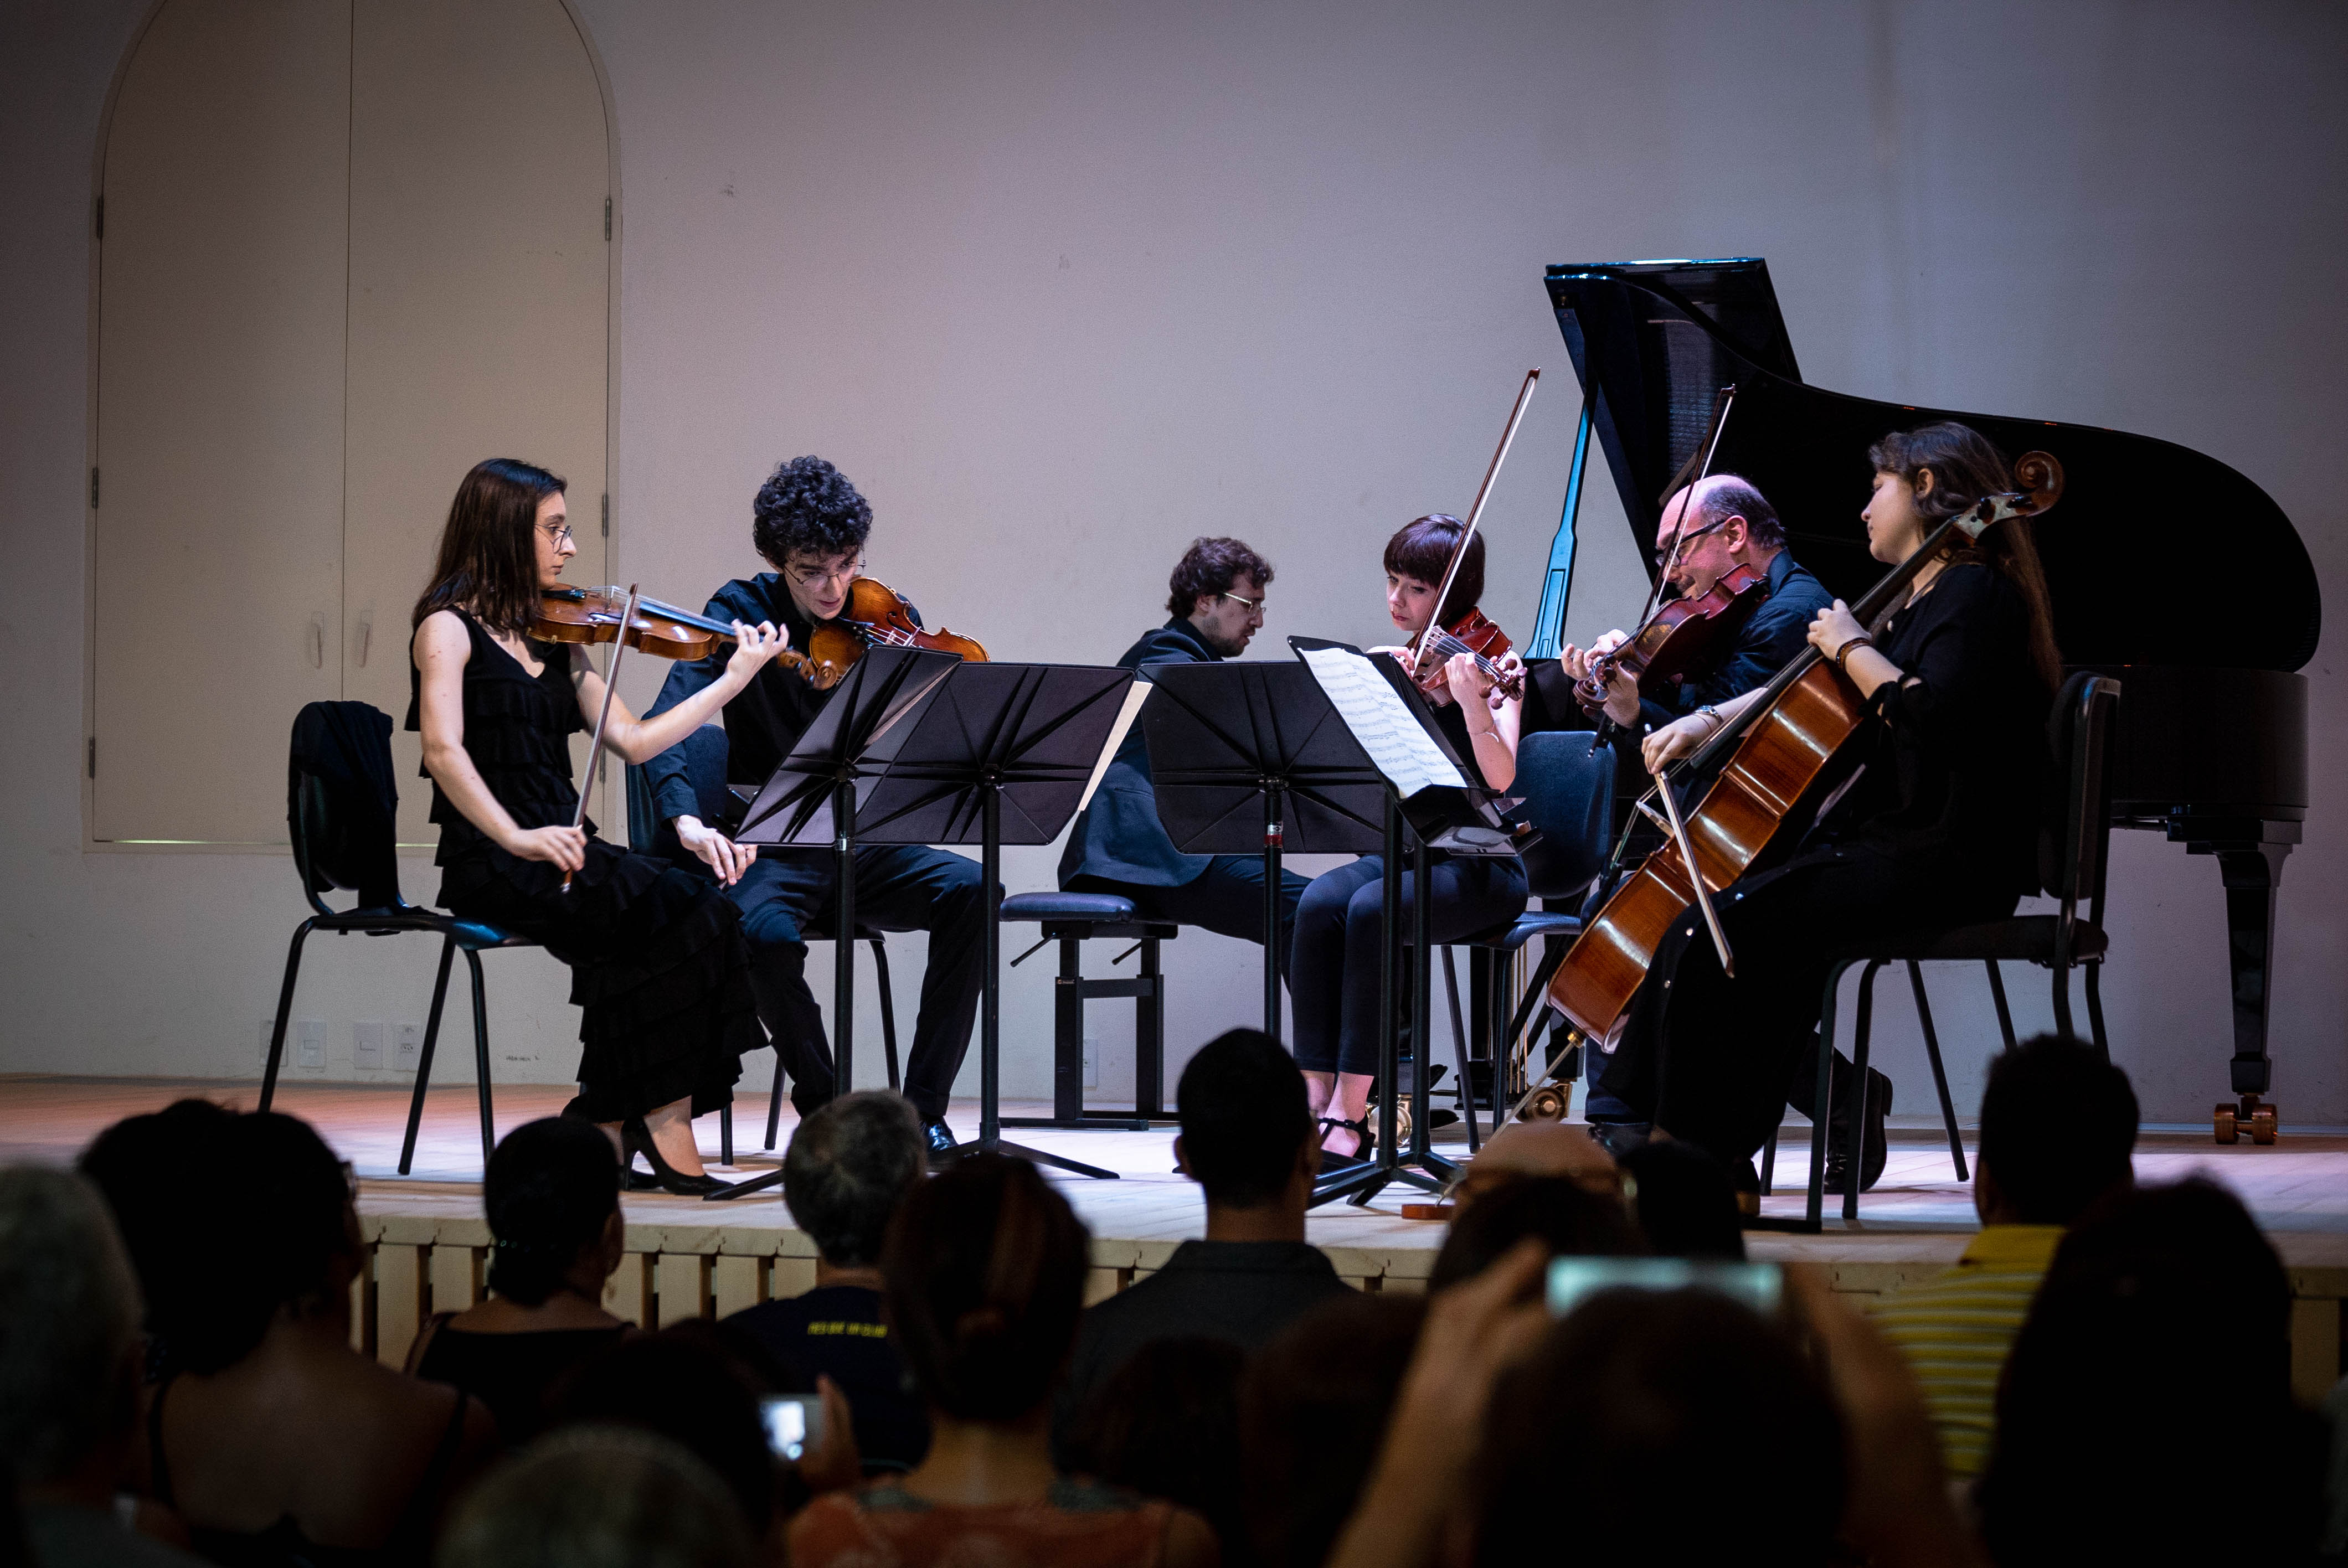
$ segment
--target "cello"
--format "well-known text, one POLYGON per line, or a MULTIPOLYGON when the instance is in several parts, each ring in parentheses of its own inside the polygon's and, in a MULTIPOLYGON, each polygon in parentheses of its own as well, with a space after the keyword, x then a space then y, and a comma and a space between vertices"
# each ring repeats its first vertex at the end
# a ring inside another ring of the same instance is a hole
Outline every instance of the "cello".
MULTIPOLYGON (((1761 696, 1689 756, 1659 774, 1650 794, 1661 796, 1663 813, 1639 806, 1667 827, 1667 840, 1616 887, 1570 948, 1547 988, 1546 999, 1588 1039, 1608 1047, 1619 1038, 1633 996, 1644 980, 1659 944, 1692 905, 1701 911, 1726 973, 1735 972, 1711 897, 1767 858, 1789 851, 1826 795, 1848 772, 1847 746, 1867 715, 1855 686, 1814 647, 1807 646, 1761 690, 1761 696), (1674 789, 1714 774, 1694 808, 1683 812, 1674 789)), ((1956 532, 1972 540, 2005 519, 2041 514, 2058 501, 2065 483, 2060 463, 2048 453, 2032 450, 2016 460, 2013 472, 2026 490, 1985 496, 1969 509, 1941 521, 1910 556, 1888 572, 1852 610, 1870 633, 1905 602, 1909 585, 1956 532)))

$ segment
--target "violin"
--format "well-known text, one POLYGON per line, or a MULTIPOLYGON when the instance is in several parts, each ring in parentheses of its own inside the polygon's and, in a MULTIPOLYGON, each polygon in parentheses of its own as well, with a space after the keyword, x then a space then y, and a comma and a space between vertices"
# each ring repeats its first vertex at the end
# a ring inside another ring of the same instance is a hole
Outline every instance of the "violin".
POLYGON ((839 615, 813 628, 806 658, 794 667, 819 689, 830 688, 860 659, 867 648, 876 646, 915 647, 954 653, 972 662, 989 661, 983 644, 942 628, 932 631, 913 620, 909 600, 873 578, 860 577, 850 581, 847 602, 839 615))
POLYGON ((1445 668, 1450 659, 1463 652, 1472 656, 1476 666, 1509 699, 1521 699, 1523 665, 1503 665, 1513 648, 1505 632, 1478 609, 1471 609, 1447 628, 1437 628, 1418 641, 1416 656, 1425 661, 1414 670, 1413 681, 1432 704, 1440 707, 1452 702, 1445 668))
POLYGON ((1657 608, 1630 638, 1607 653, 1591 657, 1588 679, 1575 685, 1575 694, 1587 709, 1602 707, 1608 685, 1617 671, 1629 674, 1650 695, 1654 685, 1681 680, 1691 671, 1716 662, 1768 594, 1767 577, 1740 561, 1719 578, 1704 594, 1670 600, 1657 608))
MULTIPOLYGON (((627 609, 631 591, 613 586, 581 588, 567 586, 541 590, 541 608, 530 625, 528 636, 541 641, 589 645, 622 641, 622 622, 627 626, 623 645, 662 658, 691 662, 706 657, 719 645, 735 641, 733 627, 644 596, 636 595, 633 613, 627 609)), ((816 661, 801 651, 787 648, 777 654, 777 662, 815 681, 816 661)))
MULTIPOLYGON (((1711 897, 1764 861, 1790 851, 1830 790, 1849 773, 1848 745, 1868 713, 1854 684, 1814 647, 1807 647, 1769 682, 1751 706, 1654 781, 1664 812, 1639 807, 1667 829, 1665 842, 1619 884, 1564 956, 1545 996, 1587 1038, 1606 1045, 1617 1038, 1661 942, 1692 905, 1701 912, 1726 974, 1736 972, 1711 897), (1694 809, 1682 810, 1673 780, 1713 779, 1694 809)), ((2014 475, 2025 492, 1988 495, 1966 511, 1940 522, 1917 550, 1890 570, 1852 610, 1871 629, 1904 602, 1910 583, 1955 532, 1972 539, 2008 518, 2043 513, 2059 499, 2065 481, 2060 463, 2049 454, 2033 450, 2015 461, 2014 475)))

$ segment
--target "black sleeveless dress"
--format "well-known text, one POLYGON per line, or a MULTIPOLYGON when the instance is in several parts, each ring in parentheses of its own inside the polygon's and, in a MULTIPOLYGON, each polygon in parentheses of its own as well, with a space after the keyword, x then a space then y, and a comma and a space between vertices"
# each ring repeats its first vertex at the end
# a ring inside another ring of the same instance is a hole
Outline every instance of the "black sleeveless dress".
MULTIPOLYGON (((589 820, 585 866, 564 891, 562 871, 549 863, 517 858, 489 840, 434 783, 430 819, 440 827, 441 907, 541 942, 572 969, 572 1002, 582 1009, 580 1081, 583 1111, 595 1122, 617 1122, 689 1096, 696 1116, 729 1102, 742 1053, 765 1045, 748 982, 748 956, 735 908, 713 882, 691 876, 661 859, 629 854, 602 840, 589 820)), ((584 727, 569 675, 570 650, 558 644, 530 645, 545 668, 535 678, 469 615, 458 610, 472 641, 463 677, 464 747, 491 793, 523 828, 568 825, 577 805, 566 736, 584 727)), ((411 661, 410 731, 420 730, 420 676, 411 661)))

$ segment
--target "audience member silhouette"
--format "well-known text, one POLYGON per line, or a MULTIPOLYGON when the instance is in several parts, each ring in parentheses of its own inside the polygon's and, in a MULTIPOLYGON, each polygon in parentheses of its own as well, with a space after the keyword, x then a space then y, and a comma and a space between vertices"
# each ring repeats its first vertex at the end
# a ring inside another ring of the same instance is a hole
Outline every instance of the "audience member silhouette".
POLYGON ((1461 1206, 1430 1270, 1429 1289, 1439 1289, 1479 1274, 1524 1237, 1539 1237, 1552 1255, 1615 1256, 1643 1255, 1647 1248, 1622 1196, 1595 1192, 1573 1179, 1560 1176, 1509 1176, 1483 1188, 1461 1206))
POLYGON ((485 1480, 454 1512, 437 1556, 437 1568, 752 1568, 762 1561, 724 1482, 684 1446, 644 1430, 587 1425, 551 1433, 485 1480))
POLYGON ((1238 1389, 1248 1357, 1238 1346, 1215 1337, 1186 1337, 1154 1340, 1140 1348, 1094 1393, 1070 1440, 1077 1468, 1100 1480, 1189 1508, 1208 1521, 1218 1537, 1227 1568, 1247 1557, 1244 1524, 1240 1507, 1243 1473, 1238 1419, 1238 1389))

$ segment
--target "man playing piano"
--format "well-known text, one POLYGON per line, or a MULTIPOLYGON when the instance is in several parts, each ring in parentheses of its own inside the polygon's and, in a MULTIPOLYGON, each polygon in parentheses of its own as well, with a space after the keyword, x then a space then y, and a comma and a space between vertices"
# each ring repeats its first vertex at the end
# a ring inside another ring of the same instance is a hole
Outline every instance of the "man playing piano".
MULTIPOLYGON (((707 864, 737 907, 752 955, 751 983, 760 1018, 793 1084, 793 1103, 803 1117, 832 1098, 834 1068, 821 1016, 804 978, 805 929, 836 912, 836 859, 831 848, 736 845, 725 823, 704 823, 680 744, 645 764, 658 815, 672 821, 683 847, 707 864)), ((968 1048, 981 988, 984 912, 981 867, 966 857, 923 845, 869 845, 856 849, 856 916, 860 927, 930 932, 928 960, 904 1082, 934 1154, 953 1147, 944 1117, 953 1081, 968 1048)), ((815 625, 841 615, 860 567, 872 520, 870 506, 828 460, 805 456, 778 466, 754 499, 753 544, 776 570, 726 583, 709 600, 711 617, 730 621, 756 607, 756 619, 788 628, 790 647, 806 650, 815 625)), ((778 661, 767 665, 722 712, 728 744, 728 783, 761 784, 810 723, 826 698, 808 680, 778 661)), ((664 712, 716 678, 724 664, 724 652, 675 665, 651 713, 664 712)))
MULTIPOLYGON (((1762 684, 1802 650, 1811 620, 1833 600, 1818 579, 1793 560, 1780 518, 1756 487, 1737 476, 1720 473, 1677 492, 1664 504, 1657 535, 1655 559, 1679 598, 1699 598, 1740 563, 1767 578, 1768 596, 1752 613, 1725 657, 1713 668, 1694 672, 1683 682, 1643 696, 1634 677, 1617 670, 1607 686, 1603 714, 1636 736, 1704 707, 1725 702, 1762 684)), ((1561 663, 1577 685, 1589 678, 1591 661, 1629 640, 1619 629, 1602 635, 1587 652, 1570 644, 1561 649, 1561 663)))

